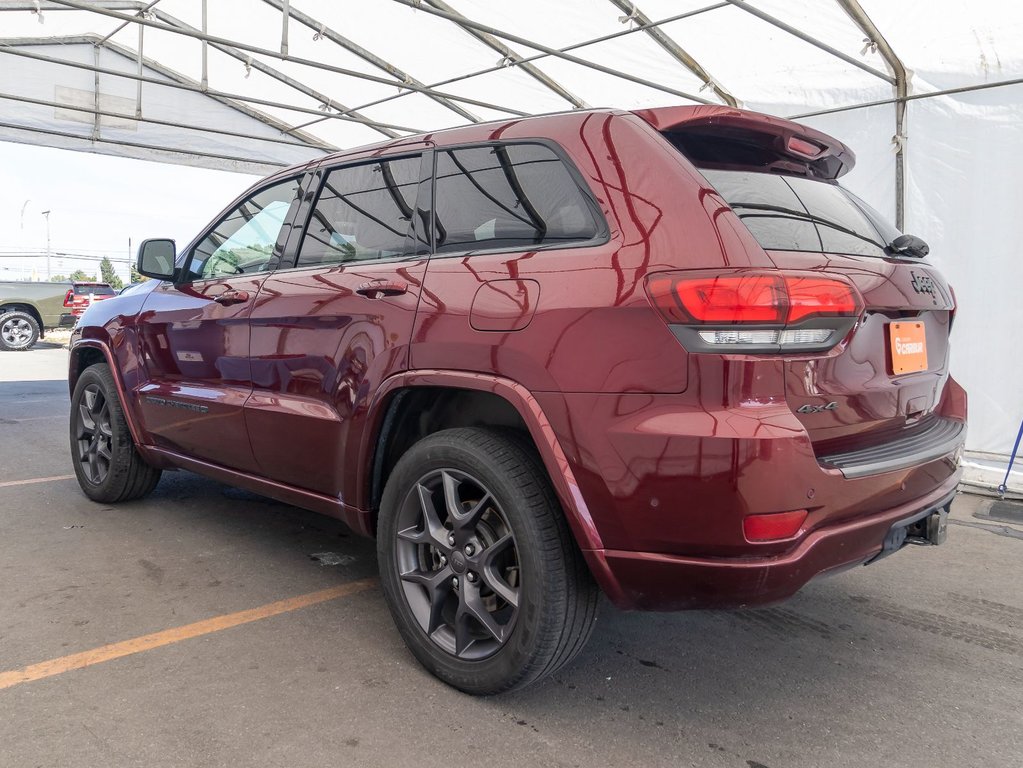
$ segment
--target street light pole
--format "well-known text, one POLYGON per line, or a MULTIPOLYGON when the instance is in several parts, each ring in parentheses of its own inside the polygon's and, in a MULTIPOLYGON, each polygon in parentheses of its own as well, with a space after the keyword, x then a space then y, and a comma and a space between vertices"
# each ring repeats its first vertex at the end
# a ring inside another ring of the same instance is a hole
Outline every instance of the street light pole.
POLYGON ((52 276, 50 262, 51 251, 50 230, 50 224, 49 220, 50 210, 42 211, 42 215, 46 218, 47 243, 46 248, 46 265, 47 281, 49 281, 52 276))

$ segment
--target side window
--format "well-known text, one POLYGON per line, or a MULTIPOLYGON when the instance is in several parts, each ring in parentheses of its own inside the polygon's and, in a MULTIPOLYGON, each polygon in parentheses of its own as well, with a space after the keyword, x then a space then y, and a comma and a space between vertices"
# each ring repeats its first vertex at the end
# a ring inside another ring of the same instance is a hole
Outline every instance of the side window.
POLYGON ((209 234, 192 252, 187 268, 190 281, 267 271, 277 266, 274 250, 278 235, 299 189, 299 178, 294 178, 261 190, 240 205, 219 222, 209 234))
POLYGON ((437 254, 471 250, 528 247, 585 241, 596 237, 600 229, 591 206, 560 158, 548 147, 538 144, 511 144, 493 147, 473 147, 437 152, 435 221, 437 254))
POLYGON ((298 267, 397 257, 406 254, 416 209, 416 198, 420 175, 421 159, 419 155, 337 168, 328 173, 313 211, 298 256, 298 267))

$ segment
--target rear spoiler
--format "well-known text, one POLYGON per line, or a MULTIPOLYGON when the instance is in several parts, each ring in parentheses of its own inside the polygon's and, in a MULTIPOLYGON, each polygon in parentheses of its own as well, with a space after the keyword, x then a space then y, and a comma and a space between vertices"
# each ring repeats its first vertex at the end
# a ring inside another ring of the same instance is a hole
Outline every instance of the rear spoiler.
POLYGON ((815 129, 785 119, 724 106, 691 106, 647 109, 633 112, 666 137, 698 167, 792 173, 834 180, 851 170, 855 163, 855 156, 852 150, 840 141, 815 129))

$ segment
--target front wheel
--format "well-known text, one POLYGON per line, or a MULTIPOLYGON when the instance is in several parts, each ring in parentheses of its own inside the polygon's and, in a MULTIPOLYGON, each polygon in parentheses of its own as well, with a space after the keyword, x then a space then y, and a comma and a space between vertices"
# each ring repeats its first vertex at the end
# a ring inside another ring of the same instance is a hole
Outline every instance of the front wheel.
POLYGON ((70 446, 76 475, 83 492, 92 500, 105 503, 127 501, 144 496, 153 490, 160 479, 161 471, 146 464, 135 447, 118 395, 115 381, 108 365, 94 364, 85 369, 80 376, 72 396, 70 422, 70 446))
POLYGON ((15 310, 0 314, 0 351, 24 351, 30 349, 40 337, 40 326, 34 317, 27 312, 15 310))
POLYGON ((387 482, 382 501, 378 534, 378 557, 383 587, 394 620, 409 649, 430 672, 454 687, 471 694, 487 695, 519 688, 543 678, 571 660, 585 644, 595 621, 598 592, 577 548, 540 461, 529 444, 514 433, 474 428, 441 431, 416 443, 399 461, 387 482))

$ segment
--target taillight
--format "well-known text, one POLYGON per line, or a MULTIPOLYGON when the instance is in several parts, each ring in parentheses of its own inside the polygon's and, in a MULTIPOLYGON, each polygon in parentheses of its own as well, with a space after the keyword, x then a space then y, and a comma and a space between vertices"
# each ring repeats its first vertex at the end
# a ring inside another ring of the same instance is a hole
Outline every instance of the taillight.
POLYGON ((66 308, 72 307, 75 294, 73 289, 69 289, 66 294, 62 305, 66 308))
POLYGON ((648 277, 647 291, 651 300, 679 338, 692 351, 749 352, 824 351, 839 343, 853 326, 863 309, 863 300, 854 286, 842 279, 814 273, 779 272, 692 273, 688 272, 660 273, 648 277))

